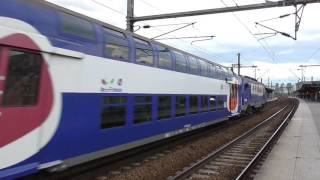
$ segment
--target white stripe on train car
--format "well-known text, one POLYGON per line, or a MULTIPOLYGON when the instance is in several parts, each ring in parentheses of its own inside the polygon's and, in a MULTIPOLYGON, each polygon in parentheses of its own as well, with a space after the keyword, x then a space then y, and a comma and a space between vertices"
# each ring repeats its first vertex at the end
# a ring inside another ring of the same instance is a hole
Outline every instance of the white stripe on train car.
POLYGON ((58 89, 62 92, 79 93, 132 93, 155 94, 209 94, 227 95, 229 86, 224 81, 188 74, 171 71, 145 66, 108 59, 87 55, 83 61, 71 61, 65 57, 57 56, 49 62, 50 68, 53 72, 53 76, 59 80, 55 81, 61 89, 58 89), (103 84, 102 81, 106 81, 107 84, 103 84), (121 84, 117 83, 121 80, 121 84))

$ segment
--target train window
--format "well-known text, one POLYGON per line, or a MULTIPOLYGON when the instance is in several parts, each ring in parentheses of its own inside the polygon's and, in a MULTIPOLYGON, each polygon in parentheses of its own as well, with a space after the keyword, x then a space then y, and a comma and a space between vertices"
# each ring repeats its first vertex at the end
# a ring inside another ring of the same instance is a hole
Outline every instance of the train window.
POLYGON ((198 62, 196 61, 199 61, 195 58, 191 56, 189 56, 189 72, 193 74, 198 74, 198 62))
POLYGON ((201 111, 203 112, 208 111, 208 96, 201 96, 201 111))
POLYGON ((147 46, 150 46, 148 42, 144 40, 136 38, 134 38, 135 43, 147 46))
POLYGON ((203 76, 207 76, 208 74, 208 63, 202 60, 199 60, 200 68, 200 74, 203 76))
POLYGON ((41 69, 42 65, 42 60, 40 54, 36 54, 27 52, 17 51, 10 51, 9 56, 9 61, 7 77, 3 98, 3 103, 2 101, 3 106, 11 107, 28 106, 32 106, 37 104, 40 84, 41 69))
POLYGON ((152 97, 150 96, 136 96, 135 98, 135 102, 138 103, 152 103, 152 97))
POLYGON ((153 65, 153 52, 151 47, 149 43, 145 41, 135 38, 134 38, 136 49, 135 53, 136 55, 136 62, 140 64, 149 65, 153 65))
POLYGON ((104 31, 111 35, 116 36, 122 37, 125 38, 124 34, 121 32, 107 28, 104 28, 104 31))
POLYGON ((186 97, 184 96, 176 96, 176 117, 183 116, 186 114, 186 97))
POLYGON ((176 52, 175 53, 176 60, 175 67, 176 65, 176 70, 180 72, 187 72, 187 64, 185 56, 183 54, 176 52))
POLYGON ((217 79, 223 79, 223 72, 221 68, 222 67, 217 66, 216 73, 217 79))
POLYGON ((216 97, 214 96, 210 96, 209 99, 210 107, 210 111, 215 111, 216 109, 216 97))
POLYGON ((113 104, 122 104, 127 102, 127 97, 121 96, 108 96, 110 97, 105 97, 104 100, 104 104, 108 105, 113 104))
POLYGON ((134 123, 137 124, 146 122, 150 122, 152 119, 152 97, 150 96, 136 96, 135 98, 134 115, 134 123))
POLYGON ((106 56, 117 59, 127 61, 129 60, 129 51, 128 42, 124 34, 120 32, 115 31, 110 29, 104 28, 105 32, 104 34, 104 38, 106 43, 105 47, 106 51, 106 56))
POLYGON ((158 57, 159 57, 158 61, 158 65, 160 68, 171 69, 172 69, 172 60, 170 51, 166 48, 160 47, 158 45, 158 57))
POLYGON ((103 103, 104 101, 104 106, 101 115, 101 128, 103 129, 121 126, 125 125, 126 121, 127 113, 127 97, 123 96, 111 96, 107 97, 104 97, 103 103))
POLYGON ((224 101, 221 96, 218 100, 218 109, 223 109, 224 107, 224 101))
POLYGON ((198 96, 190 96, 189 99, 189 105, 190 113, 193 114, 198 113, 198 96))
POLYGON ((209 76, 213 78, 215 78, 216 77, 215 72, 216 74, 215 66, 211 64, 209 66, 210 71, 208 72, 210 72, 209 76))
POLYGON ((63 13, 59 13, 61 21, 61 30, 65 33, 73 35, 86 39, 91 40, 95 40, 96 38, 96 34, 94 29, 91 23, 87 21, 80 18, 76 17, 75 16, 63 13))
POLYGON ((120 126, 121 126, 125 125, 126 119, 126 106, 109 106, 111 107, 103 108, 102 115, 101 114, 102 118, 101 127, 102 129, 115 127, 120 126))
POLYGON ((171 117, 171 97, 169 96, 159 96, 158 101, 158 118, 159 120, 166 119, 171 117))

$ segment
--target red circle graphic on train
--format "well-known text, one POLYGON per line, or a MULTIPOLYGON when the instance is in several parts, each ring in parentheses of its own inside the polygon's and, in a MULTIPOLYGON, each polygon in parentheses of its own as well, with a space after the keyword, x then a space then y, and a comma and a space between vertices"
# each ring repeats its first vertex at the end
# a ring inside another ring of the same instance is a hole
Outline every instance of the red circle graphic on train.
POLYGON ((13 34, 0 39, 0 90, 1 94, 0 99, 0 130, 1 134, 0 143, 0 148, 21 138, 42 125, 48 117, 53 104, 53 88, 46 61, 44 60, 39 47, 31 38, 23 34, 13 34))

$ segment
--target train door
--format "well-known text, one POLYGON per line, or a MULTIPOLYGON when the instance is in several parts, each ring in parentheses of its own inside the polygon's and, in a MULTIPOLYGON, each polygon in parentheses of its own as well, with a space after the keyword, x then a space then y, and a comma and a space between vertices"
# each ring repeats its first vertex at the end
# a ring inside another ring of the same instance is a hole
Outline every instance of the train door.
POLYGON ((238 84, 230 84, 231 88, 230 89, 230 100, 229 102, 230 110, 232 113, 236 113, 237 112, 238 102, 238 84))
MULTIPOLYGON (((46 102, 42 100, 44 96, 44 90, 41 84, 43 84, 42 79, 43 60, 39 52, 5 47, 0 47, 0 125, 0 149, 10 144, 11 150, 16 151, 17 152, 11 152, 17 155, 22 156, 23 153, 28 153, 37 151, 38 147, 40 132, 37 128, 40 126, 43 120, 43 109, 46 102)), ((8 157, 14 159, 14 157, 8 157)))

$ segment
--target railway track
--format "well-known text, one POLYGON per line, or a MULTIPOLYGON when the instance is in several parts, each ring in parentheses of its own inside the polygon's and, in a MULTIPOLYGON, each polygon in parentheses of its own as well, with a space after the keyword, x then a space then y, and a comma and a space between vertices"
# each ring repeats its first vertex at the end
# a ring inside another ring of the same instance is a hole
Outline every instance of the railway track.
POLYGON ((286 106, 262 122, 239 137, 203 158, 180 171, 175 174, 177 175, 167 178, 171 180, 186 179, 249 179, 253 178, 256 169, 255 168, 259 163, 266 152, 272 145, 280 135, 283 129, 294 113, 298 105, 297 101, 293 101, 292 104, 286 106))

